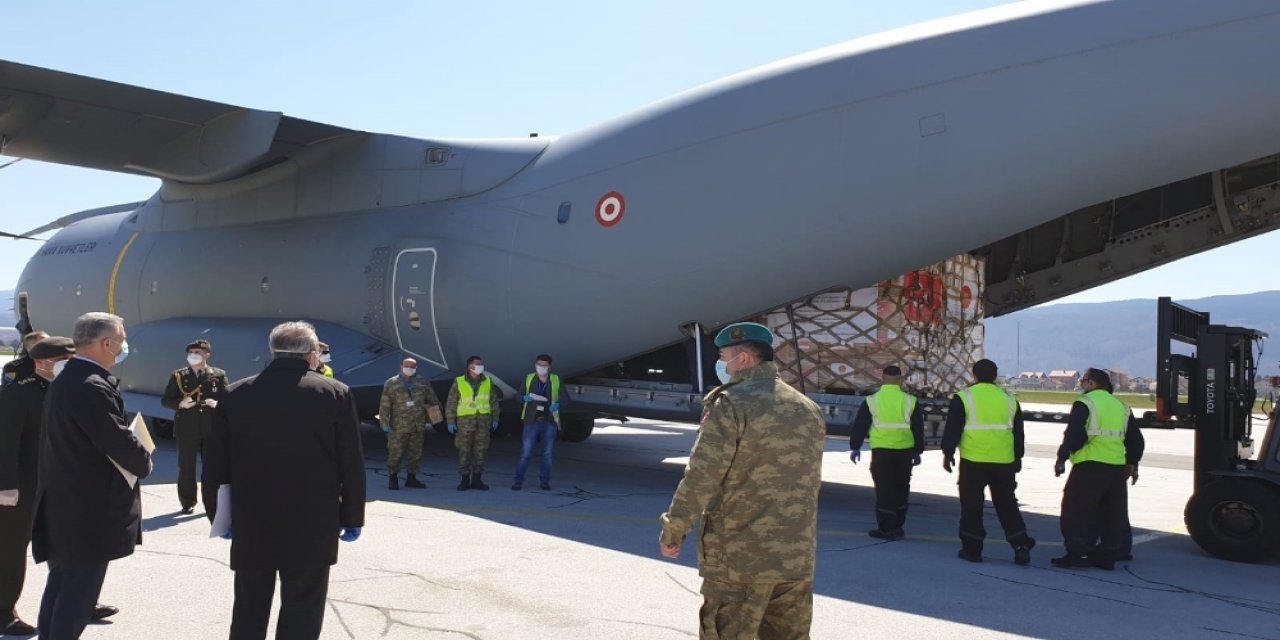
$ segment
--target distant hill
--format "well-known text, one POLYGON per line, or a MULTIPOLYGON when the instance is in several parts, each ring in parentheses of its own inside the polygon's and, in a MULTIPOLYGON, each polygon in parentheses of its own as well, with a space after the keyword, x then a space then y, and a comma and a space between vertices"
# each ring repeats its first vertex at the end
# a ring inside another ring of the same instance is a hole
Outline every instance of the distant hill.
MULTIPOLYGON (((1156 299, 1096 303, 1051 305, 986 320, 985 354, 999 365, 1002 375, 1016 375, 1018 371, 1048 371, 1056 369, 1110 368, 1126 372, 1133 376, 1154 377, 1156 364, 1156 299), (1020 357, 1018 346, 1019 331, 1021 338, 1020 357)), ((1264 347, 1280 340, 1280 290, 1257 293, 1174 301, 1196 310, 1210 312, 1212 323, 1246 327, 1265 331, 1273 338, 1264 343, 1264 347)), ((1265 348, 1259 364, 1259 374, 1280 375, 1280 347, 1265 348)))

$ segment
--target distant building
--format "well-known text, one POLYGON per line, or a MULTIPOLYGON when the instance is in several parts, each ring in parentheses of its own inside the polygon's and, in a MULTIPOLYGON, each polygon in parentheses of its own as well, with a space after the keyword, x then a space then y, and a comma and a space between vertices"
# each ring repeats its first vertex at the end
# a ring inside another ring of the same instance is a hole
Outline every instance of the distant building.
POLYGON ((1036 389, 1043 389, 1046 385, 1047 377, 1043 372, 1027 371, 1019 373, 1014 382, 1019 388, 1036 389))
POLYGON ((1068 390, 1073 389, 1077 386, 1080 374, 1077 370, 1053 370, 1047 375, 1048 381, 1048 386, 1058 389, 1063 389, 1068 390))
POLYGON ((1153 393, 1156 389, 1156 382, 1153 378, 1137 376, 1130 379, 1127 389, 1136 393, 1153 393))
POLYGON ((1111 379, 1113 387, 1117 390, 1126 390, 1131 389, 1132 379, 1128 374, 1122 371, 1108 369, 1107 372, 1111 379))

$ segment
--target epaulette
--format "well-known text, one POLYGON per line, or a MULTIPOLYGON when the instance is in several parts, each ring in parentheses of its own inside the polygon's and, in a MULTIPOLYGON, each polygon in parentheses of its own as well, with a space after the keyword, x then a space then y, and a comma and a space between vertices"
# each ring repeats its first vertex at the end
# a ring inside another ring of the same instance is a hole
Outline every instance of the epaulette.
POLYGON ((14 384, 20 385, 24 385, 33 382, 37 380, 37 376, 31 376, 18 380, 14 381, 14 384))

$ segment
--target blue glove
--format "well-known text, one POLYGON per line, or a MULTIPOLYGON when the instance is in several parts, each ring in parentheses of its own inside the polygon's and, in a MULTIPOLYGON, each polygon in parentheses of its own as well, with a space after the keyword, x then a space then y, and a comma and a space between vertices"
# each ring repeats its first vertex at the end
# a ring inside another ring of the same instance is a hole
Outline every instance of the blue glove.
POLYGON ((225 540, 231 540, 233 536, 233 530, 229 527, 228 530, 223 534, 220 537, 225 540))
POLYGON ((526 403, 531 402, 534 400, 531 394, 526 393, 523 397, 522 395, 522 401, 526 403))
POLYGON ((499 427, 499 422, 495 420, 491 424, 491 432, 492 432, 496 433, 499 427))
POLYGON ((860 449, 851 450, 850 457, 851 461, 856 464, 860 461, 861 453, 860 449))
POLYGON ((391 430, 391 428, 386 424, 380 424, 380 427, 382 431, 386 434, 390 434, 391 430))
POLYGON ((916 454, 913 458, 912 463, 913 466, 918 466, 922 463, 922 459, 920 454, 916 454))
POLYGON ((361 527, 355 527, 353 528, 343 528, 340 532, 340 539, 344 542, 353 542, 359 539, 362 529, 361 527))
POLYGON ((554 413, 558 412, 560 408, 560 403, 556 402, 557 403, 552 403, 550 406, 550 410, 553 414, 554 413))
POLYGON ((452 434, 456 434, 457 430, 457 426, 453 423, 449 423, 447 427, 449 433, 452 434))

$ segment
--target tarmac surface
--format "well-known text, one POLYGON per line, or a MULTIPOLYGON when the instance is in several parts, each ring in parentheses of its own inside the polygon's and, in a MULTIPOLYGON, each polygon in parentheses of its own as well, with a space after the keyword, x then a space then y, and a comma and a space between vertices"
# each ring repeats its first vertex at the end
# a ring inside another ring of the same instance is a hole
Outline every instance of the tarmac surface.
MULTIPOLYGON (((551 491, 537 490, 535 457, 524 492, 509 489, 519 445, 513 438, 494 440, 485 477, 493 490, 456 492, 455 451, 448 436, 431 435, 424 458, 426 490, 386 490, 384 437, 374 430, 365 432, 370 492, 363 538, 343 546, 332 574, 323 638, 653 639, 697 637, 698 580, 693 536, 678 562, 659 557, 657 516, 667 507, 695 434, 695 425, 635 421, 625 424, 602 420, 587 443, 559 443, 551 491)), ((1191 490, 1191 432, 1147 431, 1148 459, 1130 496, 1136 558, 1113 571, 1052 569, 1048 559, 1062 553, 1057 517, 1064 478, 1053 478, 1052 465, 1061 425, 1028 424, 1029 454, 1020 477, 1019 498, 1032 535, 1039 540, 1030 567, 1016 566, 988 505, 986 562, 974 564, 958 560, 956 477, 941 470, 941 453, 930 450, 916 473, 905 542, 882 542, 865 535, 874 524, 868 453, 859 466, 849 463, 847 438, 829 437, 824 464, 813 638, 839 638, 1280 638, 1280 559, 1254 566, 1210 558, 1185 535, 1181 512, 1191 490)), ((178 515, 174 443, 161 440, 154 475, 144 485, 145 540, 135 555, 111 564, 101 600, 122 610, 106 624, 90 625, 84 639, 226 638, 233 594, 227 541, 209 539, 204 515, 178 515)), ((46 576, 45 565, 32 566, 18 612, 33 623, 46 576)))

